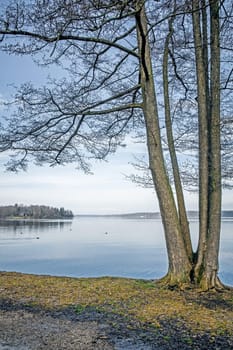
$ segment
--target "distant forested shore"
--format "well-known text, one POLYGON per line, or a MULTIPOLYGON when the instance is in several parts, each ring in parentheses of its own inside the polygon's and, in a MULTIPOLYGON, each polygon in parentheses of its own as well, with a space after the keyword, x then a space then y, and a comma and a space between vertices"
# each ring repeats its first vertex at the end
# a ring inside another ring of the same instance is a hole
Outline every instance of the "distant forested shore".
POLYGON ((73 214, 71 210, 67 210, 62 207, 60 208, 56 208, 48 206, 42 205, 29 205, 29 206, 21 204, 16 204, 12 205, 0 206, 0 218, 21 218, 28 219, 26 218, 39 219, 58 219, 73 218, 73 214))
MULTIPOLYGON (((116 218, 135 219, 161 219, 161 216, 159 212, 134 212, 136 213, 108 214, 79 214, 75 216, 78 217, 101 217, 116 218)), ((198 211, 190 210, 191 211, 187 211, 188 217, 190 220, 199 218, 199 213, 198 211)), ((233 210, 223 210, 222 213, 222 218, 233 218, 233 210)))

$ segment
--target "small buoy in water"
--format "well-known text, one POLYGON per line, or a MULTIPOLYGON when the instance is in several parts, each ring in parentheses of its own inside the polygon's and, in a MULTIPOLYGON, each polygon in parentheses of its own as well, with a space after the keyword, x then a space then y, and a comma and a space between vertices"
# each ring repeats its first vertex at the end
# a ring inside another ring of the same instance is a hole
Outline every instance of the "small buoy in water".
POLYGON ((23 234, 22 230, 20 233, 21 234, 23 234))
POLYGON ((106 235, 109 233, 106 231, 105 234, 106 235))
POLYGON ((36 238, 37 239, 39 239, 38 235, 36 238))

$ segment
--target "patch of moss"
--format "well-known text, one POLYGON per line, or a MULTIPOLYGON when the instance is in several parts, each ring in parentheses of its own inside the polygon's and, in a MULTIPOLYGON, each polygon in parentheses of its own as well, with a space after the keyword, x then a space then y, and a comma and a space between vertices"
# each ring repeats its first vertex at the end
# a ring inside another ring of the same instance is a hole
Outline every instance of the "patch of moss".
POLYGON ((78 312, 78 314, 83 312, 84 310, 85 312, 86 306, 84 305, 76 304, 78 305, 75 305, 74 309, 77 314, 78 312))
POLYGON ((136 279, 135 281, 135 285, 139 287, 142 287, 148 289, 146 288, 151 289, 157 288, 156 287, 156 283, 153 281, 140 279, 136 279))

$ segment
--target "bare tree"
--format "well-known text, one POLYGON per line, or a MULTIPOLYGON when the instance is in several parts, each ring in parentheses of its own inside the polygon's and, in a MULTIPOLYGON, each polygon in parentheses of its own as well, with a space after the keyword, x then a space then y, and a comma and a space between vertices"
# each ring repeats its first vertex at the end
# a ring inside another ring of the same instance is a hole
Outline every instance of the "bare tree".
POLYGON ((169 267, 163 283, 182 287, 191 283, 205 290, 223 287, 217 276, 220 227, 221 189, 220 142, 220 29, 219 18, 220 2, 216 0, 210 1, 178 1, 170 0, 162 2, 135 0, 122 1, 38 0, 31 3, 14 1, 7 6, 0 18, 1 49, 12 54, 31 55, 42 65, 58 64, 65 70, 64 78, 59 81, 50 79, 45 87, 36 88, 30 83, 23 84, 16 94, 12 112, 0 136, 1 151, 11 150, 13 157, 7 166, 11 170, 24 169, 33 158, 37 163, 63 164, 74 162, 87 173, 90 169, 89 161, 93 158, 103 159, 121 145, 127 133, 143 131, 147 143, 149 164, 152 180, 159 202, 166 240, 169 267), (184 200, 176 145, 182 145, 182 137, 191 123, 185 112, 196 116, 199 121, 199 147, 200 209, 200 238, 198 251, 193 253, 184 200), (175 199, 165 157, 164 141, 170 154, 172 177, 175 183, 175 199), (160 115, 162 98, 164 107, 160 115))

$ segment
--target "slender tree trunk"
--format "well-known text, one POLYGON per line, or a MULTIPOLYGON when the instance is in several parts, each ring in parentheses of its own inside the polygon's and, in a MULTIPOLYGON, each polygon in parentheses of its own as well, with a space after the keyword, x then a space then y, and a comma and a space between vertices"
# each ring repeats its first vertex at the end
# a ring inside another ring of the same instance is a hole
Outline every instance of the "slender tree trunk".
POLYGON ((169 264, 169 270, 167 276, 168 283, 173 284, 178 284, 189 283, 191 266, 187 253, 178 217, 175 203, 165 166, 161 142, 157 104, 154 85, 154 81, 151 62, 151 56, 148 37, 147 24, 147 20, 144 8, 143 6, 138 12, 136 16, 136 20, 140 58, 140 64, 141 82, 143 98, 143 107, 147 133, 147 142, 149 157, 149 163, 160 207, 161 215, 165 233, 169 264))
POLYGON ((168 66, 169 44, 173 31, 172 24, 174 17, 169 20, 169 32, 166 38, 165 43, 163 57, 163 85, 164 95, 165 115, 165 119, 167 136, 168 146, 172 167, 177 201, 179 220, 181 229, 183 236, 187 254, 191 263, 193 259, 193 253, 191 240, 189 226, 183 193, 178 164, 174 142, 172 127, 171 116, 170 101, 169 94, 168 71, 168 66))
POLYGON ((197 88, 198 113, 199 127, 199 239, 197 253, 197 260, 195 268, 196 283, 200 282, 202 272, 204 268, 203 264, 207 246, 208 226, 208 190, 209 170, 208 153, 209 149, 208 140, 208 118, 206 82, 205 64, 203 54, 202 38, 199 1, 193 0, 192 5, 193 30, 195 50, 196 64, 197 88))

